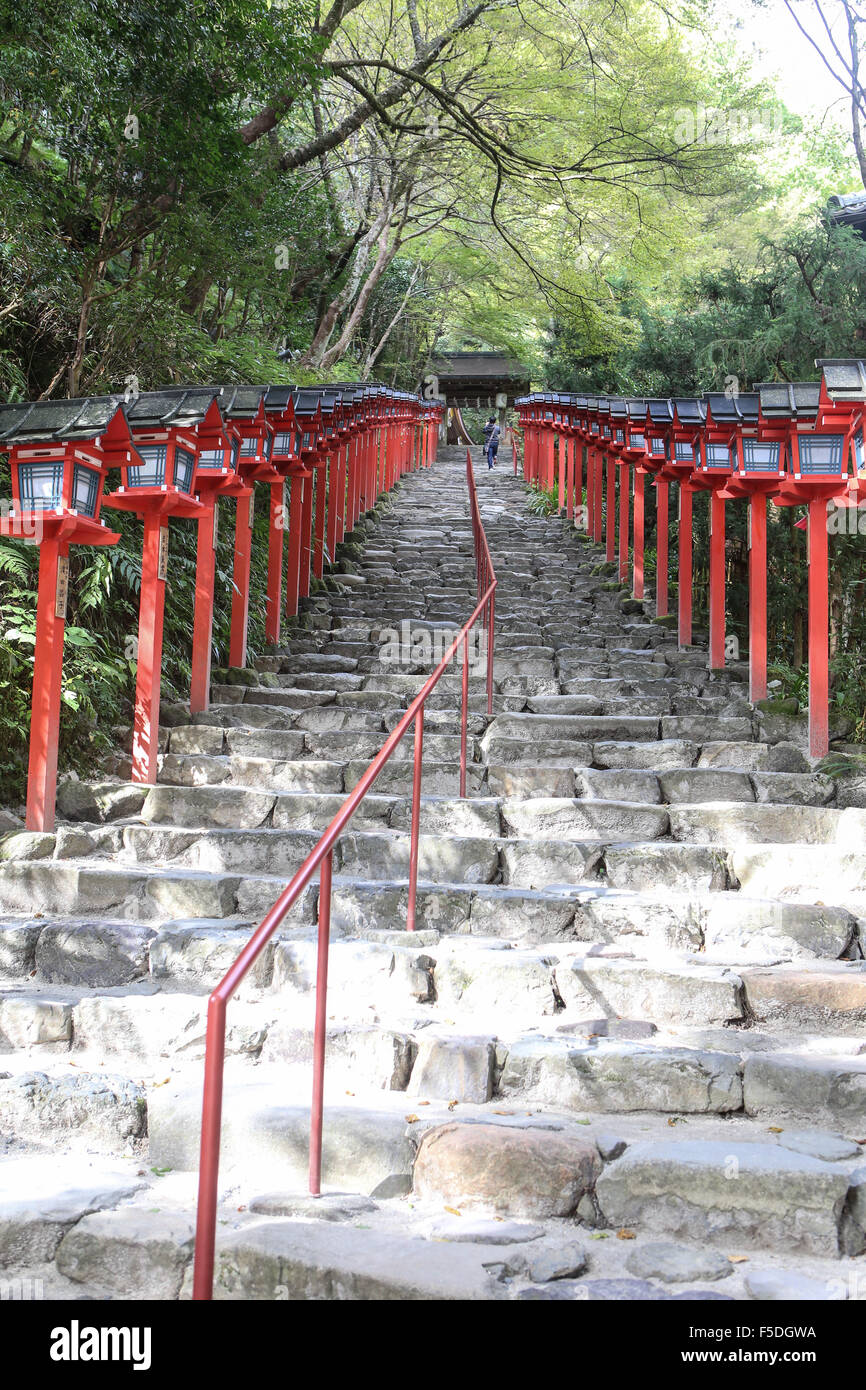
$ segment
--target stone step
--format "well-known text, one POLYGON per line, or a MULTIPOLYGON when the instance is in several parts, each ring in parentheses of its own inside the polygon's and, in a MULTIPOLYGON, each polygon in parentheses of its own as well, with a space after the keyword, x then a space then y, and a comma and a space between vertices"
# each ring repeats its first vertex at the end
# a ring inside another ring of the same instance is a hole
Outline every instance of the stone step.
POLYGON ((604 1223, 612 1227, 637 1227, 643 1232, 687 1237, 712 1245, 801 1252, 816 1255, 837 1255, 843 1214, 849 1187, 849 1177, 841 1166, 765 1143, 736 1143, 669 1140, 635 1145, 601 1174, 595 1191, 604 1223))
MULTIPOLYGON (((272 792, 349 793, 368 769, 370 760, 328 761, 313 757, 299 760, 277 761, 269 758, 233 757, 210 757, 202 755, 186 755, 176 758, 169 754, 160 761, 159 782, 168 786, 198 788, 204 785, 225 785, 247 790, 265 788, 272 792)), ((422 762, 422 784, 425 794, 439 796, 447 795, 459 789, 460 765, 456 760, 430 761, 429 757, 422 762)), ((380 771, 375 784, 377 791, 406 795, 412 788, 413 762, 408 756, 398 756, 399 749, 380 771)), ((473 796, 481 794, 486 782, 486 769, 483 764, 469 761, 467 765, 467 791, 473 796)))
POLYGON ((670 829, 673 838, 693 843, 738 845, 759 843, 811 845, 832 845, 854 849, 863 843, 866 813, 858 808, 838 809, 825 805, 759 803, 730 805, 721 804, 679 805, 669 807, 670 829))

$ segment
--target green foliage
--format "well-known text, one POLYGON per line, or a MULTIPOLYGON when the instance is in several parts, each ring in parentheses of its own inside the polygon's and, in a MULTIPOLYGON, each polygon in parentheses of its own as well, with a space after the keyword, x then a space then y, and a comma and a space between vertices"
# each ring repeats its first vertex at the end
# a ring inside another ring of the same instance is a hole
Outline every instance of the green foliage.
POLYGON ((549 516, 554 515, 559 511, 558 492, 556 487, 547 488, 537 483, 531 483, 525 488, 528 494, 527 507, 531 514, 538 516, 549 516))

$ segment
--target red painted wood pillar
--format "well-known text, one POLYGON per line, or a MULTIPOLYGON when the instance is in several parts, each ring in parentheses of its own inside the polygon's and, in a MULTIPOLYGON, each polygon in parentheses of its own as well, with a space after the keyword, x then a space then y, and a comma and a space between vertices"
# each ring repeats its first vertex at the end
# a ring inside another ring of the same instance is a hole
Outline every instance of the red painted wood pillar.
POLYGON ((54 538, 46 538, 40 543, 35 652, 33 678, 26 813, 26 829, 36 831, 50 831, 54 829, 60 711, 61 707, 63 646, 65 627, 66 594, 68 587, 67 561, 69 545, 54 538))
POLYGON ((828 575, 829 551, 826 498, 810 499, 808 515, 808 649, 809 671, 809 728, 810 752, 813 757, 825 757, 829 750, 829 599, 828 575))
POLYGON ((270 483, 269 545, 268 554, 267 588, 265 612, 265 636, 268 643, 278 645, 280 638, 282 595, 282 573, 284 550, 285 504, 285 491, 284 482, 270 483))
POLYGON ((288 483, 290 490, 288 549, 285 611, 287 617, 295 617, 298 612, 299 589, 302 537, 303 494, 305 483, 303 476, 292 475, 288 483))
POLYGON ((333 563, 339 531, 341 503, 340 498, 342 473, 341 460, 343 453, 342 447, 338 447, 336 453, 331 455, 329 468, 328 507, 326 530, 327 542, 327 555, 330 563, 333 563))
POLYGON ((565 440, 566 466, 566 494, 565 501, 567 518, 573 521, 574 513, 574 483, 575 461, 576 441, 573 436, 565 440))
POLYGON ((313 552, 313 574, 318 579, 323 578, 327 505, 328 480, 332 465, 332 458, 329 454, 326 461, 315 467, 315 536, 313 552))
POLYGON ((749 635, 750 701, 754 702, 767 697, 767 607, 766 496, 762 493, 753 493, 749 500, 749 635))
POLYGON ((579 521, 576 517, 576 524, 582 525, 586 529, 587 520, 583 500, 583 442, 577 438, 574 442, 574 505, 577 510, 579 521))
POLYGON ((559 490, 556 494, 556 501, 560 511, 566 506, 566 476, 570 464, 566 462, 569 455, 569 442, 564 435, 559 435, 559 442, 556 446, 557 458, 557 467, 559 490))
POLYGON ((642 469, 635 466, 634 497, 633 542, 633 581, 632 592, 635 599, 642 600, 644 596, 644 541, 645 519, 645 486, 646 474, 642 469))
POLYGON ((349 442, 345 441, 338 452, 337 476, 336 519, 335 542, 331 553, 333 561, 336 547, 343 539, 345 534, 348 469, 348 456, 349 442))
POLYGON ((377 428, 371 432, 370 442, 367 510, 371 509, 375 504, 378 498, 379 470, 379 457, 381 430, 377 428))
POLYGON ((620 461, 619 466, 619 565, 618 576, 621 582, 627 581, 628 572, 629 532, 629 503, 630 481, 630 464, 620 461))
POLYGON ((250 484, 250 495, 238 497, 236 505, 235 539, 230 640, 229 655, 229 665, 233 667, 244 667, 246 662, 252 528, 254 512, 254 485, 250 484))
POLYGON ((607 457, 606 478, 606 509, 605 513, 606 529, 606 560, 610 562, 615 561, 616 547, 616 459, 610 453, 607 457))
POLYGON ((360 504, 361 444, 361 435, 355 434, 350 442, 348 465, 348 517, 346 531, 351 533, 358 519, 360 504))
POLYGON ((681 481, 678 487, 679 501, 678 554, 678 641, 681 646, 690 646, 692 641, 693 571, 693 490, 687 482, 681 481))
POLYGON ((711 669, 722 669, 725 664, 726 608, 725 513, 725 500, 718 495, 718 490, 714 489, 710 495, 709 587, 709 665, 711 669))
POLYGON ((603 540, 603 488, 604 466, 604 456, 600 446, 596 453, 594 484, 595 498, 595 533, 594 538, 597 543, 601 544, 603 540))
POLYGON ((165 578, 160 576, 160 553, 162 541, 163 523, 158 513, 145 514, 139 615, 137 673, 133 726, 132 781, 152 785, 156 782, 157 768, 161 667, 165 590, 165 578))
POLYGON ((299 585, 299 598, 307 597, 310 592, 311 577, 313 500, 315 475, 317 470, 315 466, 311 466, 309 478, 304 480, 302 508, 299 585))
POLYGON ((589 443, 587 449, 587 531, 589 536, 594 538, 595 532, 595 448, 589 443))
POLYGON ((190 711, 194 713, 206 710, 209 705, 215 572, 215 553, 218 519, 218 500, 211 495, 201 497, 205 510, 197 519, 196 578, 191 666, 190 711))
POLYGON ((370 459, 371 433, 369 429, 365 429, 361 437, 358 464, 358 507, 356 520, 367 510, 368 506, 370 459))
POLYGON ((657 526, 657 565, 656 588, 656 616, 668 616, 668 575, 669 553, 669 484, 666 479, 657 478, 657 491, 656 520, 657 526))

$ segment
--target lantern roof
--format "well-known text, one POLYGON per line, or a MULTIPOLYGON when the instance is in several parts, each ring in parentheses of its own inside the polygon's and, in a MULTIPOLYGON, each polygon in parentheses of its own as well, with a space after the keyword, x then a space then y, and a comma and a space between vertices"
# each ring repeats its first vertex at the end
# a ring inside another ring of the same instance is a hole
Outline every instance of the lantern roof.
POLYGON ((708 422, 723 425, 736 426, 742 424, 753 424, 757 423, 761 402, 758 393, 739 393, 735 396, 719 393, 705 393, 703 398, 708 422))
POLYGON ((627 404, 625 398, 619 397, 611 397, 609 401, 610 413, 613 418, 620 419, 625 419, 628 414, 627 404))
POLYGON ((283 413, 293 401, 297 389, 294 385, 286 384, 268 386, 264 401, 266 412, 283 413))
POLYGON ((266 395, 271 388, 267 386, 229 385, 218 388, 220 407, 226 419, 252 419, 257 415, 266 395))
POLYGON ((645 420, 647 412, 647 403, 646 399, 636 398, 628 398, 626 401, 627 412, 630 419, 645 420))
POLYGON ((294 406, 296 416, 306 416, 313 417, 318 413, 320 404, 320 395, 317 388, 299 388, 295 397, 294 406))
POLYGON ((772 383, 757 383, 755 389, 760 401, 761 414, 768 418, 814 419, 818 412, 821 390, 821 382, 776 382, 772 383))
POLYGON ((26 402, 0 405, 0 440, 15 443, 50 441, 92 440, 103 434, 119 411, 125 420, 125 408, 116 396, 102 396, 85 398, 26 402))
POLYGON ((681 427, 698 427, 703 424, 705 416, 705 404, 697 398, 685 397, 683 398, 671 398, 675 420, 681 427))
MULTIPOLYGON (((172 427, 193 427, 203 422, 214 401, 220 397, 220 387, 169 387, 141 393, 126 403, 126 416, 132 428, 163 426, 172 427)), ((119 402, 123 397, 115 397, 119 402)))
POLYGON ((673 421, 673 406, 670 398, 648 398, 646 404, 651 421, 658 425, 670 425, 673 421))
POLYGON ((822 370, 824 387, 831 400, 866 400, 866 363, 860 359, 816 359, 816 366, 822 370))

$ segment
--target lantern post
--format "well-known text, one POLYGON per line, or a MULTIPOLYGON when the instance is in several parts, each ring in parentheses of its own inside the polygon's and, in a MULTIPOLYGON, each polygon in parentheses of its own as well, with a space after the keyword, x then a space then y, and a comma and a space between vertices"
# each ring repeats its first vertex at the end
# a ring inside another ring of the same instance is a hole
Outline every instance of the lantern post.
POLYGON ((169 558, 169 518, 174 517, 199 518, 207 510, 193 494, 198 444, 195 429, 183 412, 181 396, 171 389, 138 397, 135 404, 140 410, 140 422, 135 431, 134 447, 120 457, 122 484, 104 499, 106 506, 135 513, 144 523, 137 654, 137 670, 133 728, 132 781, 154 785, 157 771, 164 604, 169 558))
POLYGON ((339 392, 329 388, 318 390, 323 431, 322 446, 317 455, 314 466, 315 480, 315 510, 313 560, 313 574, 316 579, 322 579, 324 573, 329 483, 335 497, 336 489, 334 476, 336 469, 335 464, 337 448, 337 421, 339 417, 339 392))
MULTIPOLYGON (((626 469, 621 486, 627 493, 629 484, 628 467, 633 464, 634 470, 633 542, 632 594, 635 599, 642 600, 644 595, 645 486, 646 471, 643 465, 647 454, 646 429, 647 405, 646 400, 626 399, 625 442, 621 450, 621 460, 626 469)), ((628 571, 627 544, 621 578, 626 580, 628 571)), ((627 531, 628 517, 626 509, 625 527, 627 531)))
MULTIPOLYGON (((283 480, 281 486, 271 483, 271 526, 269 542, 269 614, 271 605, 278 609, 282 607, 283 547, 285 532, 288 528, 288 555, 286 565, 285 613, 288 618, 296 617, 299 608, 304 490, 311 485, 312 473, 302 462, 302 428, 294 406, 299 391, 293 386, 270 387, 265 399, 265 411, 272 421, 273 435, 270 464, 283 480), (288 524, 286 528, 285 488, 289 489, 288 524), (275 503, 281 503, 281 512, 277 514, 275 503)), ((279 641, 279 625, 271 641, 279 641)))
POLYGON ((543 397, 542 423, 543 427, 542 436, 543 459, 542 464, 542 485, 545 490, 551 490, 554 485, 554 453, 555 435, 554 428, 555 420, 554 395, 546 392, 543 397))
POLYGON ((561 513, 566 504, 566 471, 564 454, 566 422, 565 397, 557 394, 554 398, 554 417, 552 429, 553 446, 553 455, 555 462, 555 475, 551 475, 551 486, 555 482, 557 494, 557 513, 561 513))
POLYGON ((725 664, 726 620, 726 498, 734 464, 737 433, 746 418, 740 409, 737 396, 720 393, 706 393, 704 397, 705 419, 700 438, 700 463, 692 477, 693 488, 709 491, 709 669, 722 669, 725 664))
POLYGON ((0 519, 0 535, 39 546, 39 568, 25 825, 29 831, 49 831, 54 828, 62 680, 63 647, 69 579, 69 548, 76 544, 107 546, 116 544, 120 535, 108 530, 100 518, 105 472, 131 444, 124 411, 114 397, 0 405, 0 450, 9 453, 13 493, 12 506, 0 519))
POLYGON ((787 476, 772 500, 775 506, 807 505, 809 726, 810 755, 819 759, 829 752, 829 544, 828 501, 844 508, 857 503, 862 486, 857 474, 862 460, 862 426, 866 404, 866 364, 856 359, 819 360, 816 365, 822 368, 822 382, 757 384, 763 418, 786 421, 789 430, 786 446, 787 476))
POLYGON ((565 465, 566 478, 565 491, 566 520, 574 521, 575 507, 580 505, 581 498, 580 487, 580 476, 576 466, 578 438, 577 399, 574 395, 565 397, 564 426, 566 460, 565 465))
POLYGON ((301 522, 300 527, 298 597, 303 598, 310 594, 314 481, 315 471, 320 465, 321 451, 325 439, 319 390, 312 388, 299 388, 294 401, 296 437, 296 448, 304 470, 310 477, 304 479, 300 507, 301 522))
POLYGON ((704 407, 702 402, 693 398, 672 398, 671 454, 660 473, 668 481, 675 481, 679 484, 678 547, 678 643, 682 646, 690 645, 692 640, 693 532, 693 489, 691 477, 699 461, 699 437, 704 423, 704 407))
POLYGON ((673 422, 673 408, 669 398, 649 398, 647 402, 646 426, 648 449, 643 466, 646 472, 653 475, 656 492, 656 614, 659 618, 668 615, 669 525, 669 482, 664 470, 671 457, 673 422))
POLYGON ((587 454, 587 499, 588 531, 591 538, 596 543, 600 542, 602 535, 602 521, 600 499, 600 471, 602 466, 600 448, 601 428, 598 397, 587 397, 586 422, 587 454))
POLYGON ((616 525, 616 459, 611 447, 613 435, 610 413, 610 397, 601 397, 598 403, 600 427, 601 458, 598 479, 598 512, 599 540, 602 540, 601 521, 604 516, 605 560, 612 563, 615 559, 616 525))
POLYGON ((767 496, 777 492, 785 477, 784 447, 788 428, 779 421, 769 421, 761 416, 759 394, 739 392, 737 406, 743 418, 737 425, 735 437, 734 467, 729 481, 719 495, 725 500, 748 498, 749 582, 749 699, 753 703, 765 698, 767 689, 767 496))
POLYGON ((568 516, 578 526, 578 519, 582 519, 584 528, 586 515, 583 500, 583 452, 585 433, 585 397, 573 396, 570 411, 569 433, 570 437, 570 461, 571 509, 568 516))
MULTIPOLYGON (((247 660, 247 647, 251 556, 255 481, 281 487, 282 479, 270 463, 269 457, 273 435, 272 426, 265 413, 264 400, 268 386, 222 386, 220 400, 221 410, 235 440, 237 474, 245 486, 237 495, 229 663, 231 667, 244 667, 247 660)), ((266 602, 266 627, 274 632, 273 596, 269 592, 266 602)))
POLYGON ((611 397, 610 402, 611 442, 610 449, 614 467, 614 476, 618 476, 618 489, 619 511, 618 524, 619 538, 617 575, 621 582, 626 579, 628 570, 629 529, 630 461, 626 456, 628 411, 625 399, 620 397, 611 397))
POLYGON ((532 484, 538 482, 539 472, 540 442, 540 424, 541 404, 539 398, 535 396, 530 398, 530 423, 527 438, 527 452, 525 474, 526 481, 532 484))
POLYGON ((543 480, 541 474, 542 447, 542 439, 543 431, 542 427, 543 405, 540 393, 536 393, 530 398, 531 406, 531 441, 529 483, 540 486, 543 480))
POLYGON ((172 387, 139 394, 126 408, 134 443, 152 444, 162 429, 183 430, 186 449, 194 449, 193 491, 203 505, 197 519, 196 579, 191 668, 190 709, 192 713, 205 710, 209 703, 215 575, 215 554, 217 534, 219 496, 237 496, 242 488, 236 476, 231 439, 218 404, 220 389, 216 387, 172 387))

